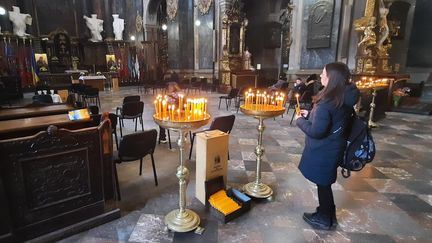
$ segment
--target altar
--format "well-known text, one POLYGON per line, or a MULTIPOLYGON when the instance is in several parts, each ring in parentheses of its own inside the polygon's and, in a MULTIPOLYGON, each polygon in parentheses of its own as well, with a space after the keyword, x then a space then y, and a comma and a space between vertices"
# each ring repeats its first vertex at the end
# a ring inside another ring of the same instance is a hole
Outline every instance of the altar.
POLYGON ((231 74, 231 85, 233 88, 250 87, 257 87, 258 75, 255 71, 247 70, 244 70, 240 71, 232 71, 231 74))
POLYGON ((106 77, 102 75, 99 75, 95 76, 83 76, 79 77, 79 80, 85 84, 93 87, 99 89, 97 90, 102 91, 104 90, 104 86, 106 79, 106 77))

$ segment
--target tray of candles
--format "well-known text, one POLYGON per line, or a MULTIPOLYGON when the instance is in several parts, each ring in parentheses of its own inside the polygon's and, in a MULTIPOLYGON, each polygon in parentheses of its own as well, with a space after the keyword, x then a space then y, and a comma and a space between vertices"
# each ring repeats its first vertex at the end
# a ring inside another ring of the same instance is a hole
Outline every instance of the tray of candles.
POLYGON ((240 110, 245 114, 250 116, 263 117, 268 117, 266 118, 278 116, 283 114, 285 110, 285 94, 277 92, 273 94, 265 92, 261 92, 258 90, 254 91, 250 90, 244 93, 245 100, 244 105, 240 106, 240 110))
POLYGON ((226 223, 240 216, 246 212, 250 210, 251 204, 251 198, 246 195, 238 190, 233 188, 226 190, 224 185, 223 176, 218 177, 213 179, 205 182, 206 190, 206 207, 210 212, 210 214, 221 222, 226 223))

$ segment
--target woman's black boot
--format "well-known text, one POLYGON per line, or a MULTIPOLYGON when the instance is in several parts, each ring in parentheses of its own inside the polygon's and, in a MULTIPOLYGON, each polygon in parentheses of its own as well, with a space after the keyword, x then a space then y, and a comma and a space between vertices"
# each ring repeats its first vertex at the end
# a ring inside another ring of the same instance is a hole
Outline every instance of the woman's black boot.
POLYGON ((324 230, 329 230, 332 228, 333 220, 333 215, 329 214, 326 214, 320 211, 318 207, 316 212, 312 213, 304 213, 303 215, 303 219, 310 225, 314 228, 324 230))

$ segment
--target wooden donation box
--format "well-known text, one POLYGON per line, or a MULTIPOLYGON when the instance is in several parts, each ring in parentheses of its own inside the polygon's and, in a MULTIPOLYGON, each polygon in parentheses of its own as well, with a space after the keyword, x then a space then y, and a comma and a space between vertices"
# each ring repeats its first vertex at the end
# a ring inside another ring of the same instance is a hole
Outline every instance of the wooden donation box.
POLYGON ((258 74, 254 71, 248 70, 245 70, 241 71, 233 71, 232 73, 231 84, 233 88, 239 88, 245 87, 256 88, 257 86, 258 74))
POLYGON ((228 148, 229 140, 229 134, 217 130, 213 130, 200 133, 197 134, 196 155, 196 197, 205 205, 206 203, 205 182, 220 176, 223 176, 225 185, 226 185, 227 175, 228 148))
POLYGON ((97 75, 99 76, 82 76, 78 79, 84 83, 84 84, 89 85, 95 88, 98 88, 99 91, 104 91, 104 84, 106 79, 105 76, 101 75, 97 75))

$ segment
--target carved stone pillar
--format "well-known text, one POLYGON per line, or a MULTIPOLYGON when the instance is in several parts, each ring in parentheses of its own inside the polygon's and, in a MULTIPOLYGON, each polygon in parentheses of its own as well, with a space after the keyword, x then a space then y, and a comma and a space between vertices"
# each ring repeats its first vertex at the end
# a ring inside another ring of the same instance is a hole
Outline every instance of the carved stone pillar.
POLYGON ((296 6, 296 11, 293 11, 292 20, 293 20, 292 27, 292 45, 290 46, 289 63, 289 71, 293 70, 295 73, 295 70, 299 70, 300 68, 301 49, 302 45, 302 37, 301 37, 303 25, 303 17, 304 1, 300 0, 293 0, 292 4, 296 6))

